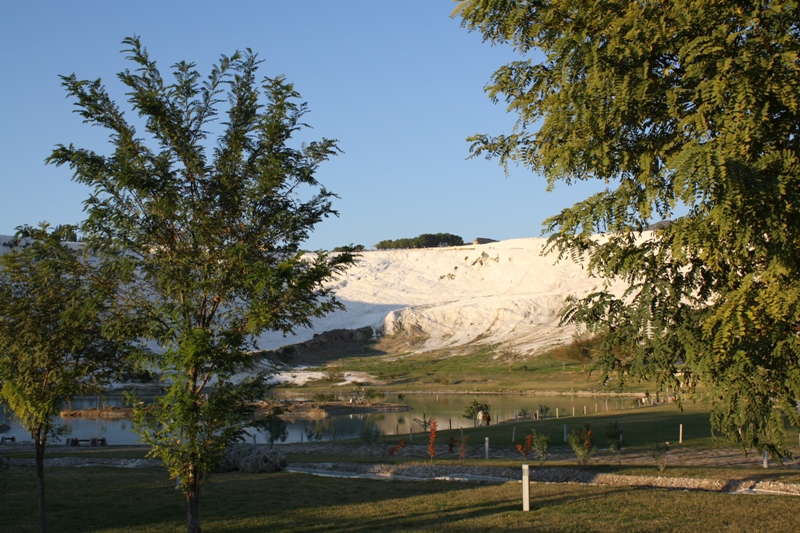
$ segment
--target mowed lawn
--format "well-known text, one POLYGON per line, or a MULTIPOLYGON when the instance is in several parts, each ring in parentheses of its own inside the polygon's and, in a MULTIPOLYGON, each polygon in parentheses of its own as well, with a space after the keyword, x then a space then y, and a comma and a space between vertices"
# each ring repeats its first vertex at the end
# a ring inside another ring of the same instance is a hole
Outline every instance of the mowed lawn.
MULTIPOLYGON (((729 531, 796 532, 800 518, 800 498, 795 496, 751 495, 563 484, 532 484, 532 512, 521 513, 521 484, 486 485, 451 482, 380 481, 357 479, 326 478, 285 472, 270 475, 222 474, 211 476, 201 495, 201 519, 204 532, 333 531, 489 531, 662 532, 666 531, 707 532, 729 531)), ((53 468, 47 469, 49 530, 53 532, 185 532, 185 512, 182 496, 162 469, 90 468, 53 468)), ((12 467, 0 515, 0 531, 19 533, 38 531, 34 468, 12 467)))

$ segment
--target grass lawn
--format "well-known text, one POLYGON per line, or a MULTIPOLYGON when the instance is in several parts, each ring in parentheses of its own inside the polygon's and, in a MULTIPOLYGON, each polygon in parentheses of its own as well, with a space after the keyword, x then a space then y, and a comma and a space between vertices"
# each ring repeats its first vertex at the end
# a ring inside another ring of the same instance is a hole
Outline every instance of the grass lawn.
MULTIPOLYGON (((560 363, 548 354, 533 356, 518 356, 510 358, 494 346, 482 346, 469 353, 454 355, 447 351, 385 355, 371 352, 354 356, 343 355, 325 361, 326 365, 317 369, 366 373, 374 377, 380 389, 385 391, 426 390, 474 391, 487 392, 541 390, 558 391, 601 389, 600 372, 584 373, 582 365, 574 363, 560 363)), ((327 390, 339 390, 328 381, 322 380, 309 383, 300 389, 327 390)), ((631 383, 626 385, 626 392, 641 392, 655 389, 651 383, 631 383)), ((613 377, 608 383, 609 391, 616 383, 613 377)))
MULTIPOLYGON (((563 531, 590 532, 629 531, 644 532, 681 531, 694 532, 743 531, 797 532, 798 498, 789 496, 747 495, 555 484, 532 484, 532 513, 521 513, 520 484, 487 485, 444 482, 418 482, 325 478, 289 473, 250 475, 234 473, 214 475, 204 487, 201 499, 201 521, 205 532, 234 532, 253 533, 267 531, 303 532, 314 531, 563 531)), ((54 468, 47 470, 49 527, 53 532, 185 532, 183 498, 161 469, 54 468)), ((37 531, 36 516, 35 480, 33 468, 13 468, 1 516, 0 531, 20 533, 37 531)))

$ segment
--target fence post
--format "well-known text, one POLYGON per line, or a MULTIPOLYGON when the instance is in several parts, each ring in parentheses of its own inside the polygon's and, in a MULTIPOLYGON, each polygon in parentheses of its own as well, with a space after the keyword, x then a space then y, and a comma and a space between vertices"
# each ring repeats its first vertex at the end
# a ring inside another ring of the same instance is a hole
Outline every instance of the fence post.
POLYGON ((485 440, 485 459, 489 460, 489 437, 486 437, 485 440))
POLYGON ((679 429, 679 444, 683 444, 683 424, 680 424, 679 429))
POLYGON ((512 445, 515 441, 515 436, 516 426, 514 426, 512 430, 512 445))
POLYGON ((764 450, 763 453, 763 468, 766 469, 768 468, 768 455, 766 450, 764 450))
POLYGON ((567 442, 567 424, 563 424, 563 438, 564 442, 567 442))
POLYGON ((530 511, 530 486, 529 465, 525 464, 526 465, 522 465, 522 500, 523 512, 527 512, 530 511))

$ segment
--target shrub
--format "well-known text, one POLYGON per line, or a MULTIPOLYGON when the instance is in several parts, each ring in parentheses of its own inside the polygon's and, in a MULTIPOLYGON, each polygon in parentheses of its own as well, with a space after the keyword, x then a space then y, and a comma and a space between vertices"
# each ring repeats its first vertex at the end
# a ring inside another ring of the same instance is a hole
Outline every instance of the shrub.
POLYGON ((385 398, 385 393, 369 388, 364 391, 364 397, 367 402, 371 403, 374 401, 385 398))
POLYGON ((428 452, 432 462, 435 455, 435 442, 437 434, 437 422, 435 418, 431 418, 430 423, 429 441, 428 448, 428 452))
POLYGON ((448 440, 448 449, 451 456, 454 452, 455 448, 459 443, 459 441, 455 438, 456 437, 450 436, 448 440))
POLYGON ((459 449, 459 458, 462 465, 465 461, 467 456, 467 438, 466 436, 462 436, 462 437, 459 449))
POLYGON ((423 431, 427 432, 430 425, 432 419, 427 419, 427 412, 425 407, 423 410, 422 419, 414 418, 413 419, 414 422, 421 426, 423 431))
POLYGON ((609 450, 613 453, 617 454, 618 458, 618 464, 621 465, 621 453, 623 445, 623 432, 621 427, 617 421, 614 421, 609 423, 606 429, 605 434, 609 442, 609 450))
POLYGON ((395 454, 400 452, 406 446, 406 442, 404 438, 401 438, 398 443, 397 445, 388 448, 388 452, 390 456, 394 456, 395 454))
POLYGON ((543 404, 539 404, 538 409, 539 417, 542 418, 546 418, 548 417, 550 412, 550 408, 547 406, 543 404))
POLYGON ((568 435, 568 443, 575 453, 578 461, 579 465, 586 465, 589 459, 596 451, 596 446, 592 433, 590 424, 585 423, 580 426, 573 429, 568 435))
POLYGON ((322 403, 323 402, 334 402, 338 400, 338 395, 335 393, 331 393, 315 392, 312 397, 313 401, 322 403))
POLYGON ((656 466, 661 473, 665 470, 667 462, 667 455, 669 451, 669 442, 662 443, 660 442, 656 442, 651 450, 650 456, 653 457, 656 466))
POLYGON ((381 436, 381 433, 379 429, 376 424, 372 424, 372 427, 368 422, 365 427, 360 436, 362 440, 366 444, 370 447, 378 443, 381 436))
POLYGON ((550 447, 550 434, 540 433, 534 430, 532 433, 532 441, 531 446, 539 461, 540 468, 549 455, 550 447))
POLYGON ((282 470, 287 466, 287 462, 283 455, 276 451, 250 444, 238 444, 228 447, 226 452, 218 468, 219 472, 229 472, 238 471, 248 473, 270 473, 282 470))
POLYGON ((516 444, 516 448, 522 455, 526 460, 532 449, 532 435, 525 435, 525 444, 516 444))

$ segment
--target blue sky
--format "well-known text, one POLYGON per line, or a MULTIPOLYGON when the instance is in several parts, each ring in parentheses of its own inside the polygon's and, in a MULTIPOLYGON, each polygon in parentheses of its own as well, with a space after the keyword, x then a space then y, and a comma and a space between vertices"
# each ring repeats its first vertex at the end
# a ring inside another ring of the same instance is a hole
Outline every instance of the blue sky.
POLYGON ((107 154, 107 132, 82 124, 61 86, 57 75, 75 73, 80 79, 102 78, 116 102, 127 105, 115 74, 129 66, 120 52, 122 38, 137 33, 163 71, 178 60, 195 61, 204 76, 220 55, 250 47, 264 60, 259 73, 266 76, 285 75, 310 106, 307 122, 314 128, 309 138, 336 138, 344 153, 321 166, 317 175, 322 184, 342 198, 334 204, 341 217, 322 222, 304 247, 318 250, 355 242, 370 247, 381 240, 441 232, 457 234, 468 240, 480 237, 503 239, 540 236, 542 220, 586 195, 592 189, 561 186, 547 194, 545 180, 522 168, 513 168, 507 178, 496 162, 470 158, 466 137, 475 133, 509 133, 515 121, 502 104, 493 105, 482 90, 495 69, 518 56, 508 47, 491 47, 449 16, 456 4, 448 0, 354 0, 168 1, 164 2, 0 0, 0 42, 3 82, 0 86, 0 234, 13 234, 15 226, 48 221, 53 224, 76 223, 83 219, 82 204, 89 190, 72 182, 69 170, 43 164, 55 144, 73 144, 107 154))

